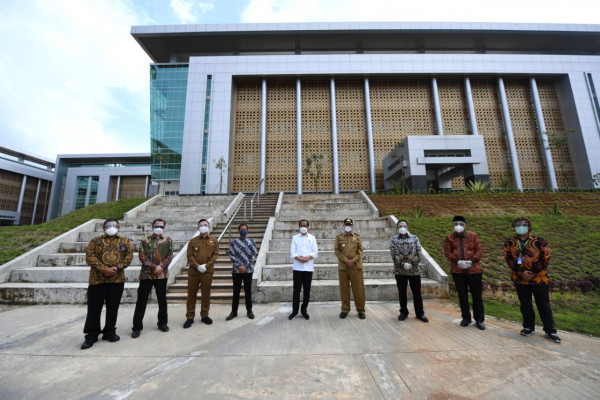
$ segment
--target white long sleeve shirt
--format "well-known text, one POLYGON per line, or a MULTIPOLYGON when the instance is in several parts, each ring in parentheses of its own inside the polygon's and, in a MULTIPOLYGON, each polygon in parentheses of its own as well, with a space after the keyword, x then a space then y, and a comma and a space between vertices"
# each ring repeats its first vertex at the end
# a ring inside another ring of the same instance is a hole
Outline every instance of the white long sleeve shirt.
POLYGON ((293 270, 314 272, 314 259, 316 259, 318 255, 317 243, 315 237, 308 233, 306 235, 298 234, 293 237, 291 245, 291 257, 293 260, 293 270), (314 258, 304 263, 302 263, 294 258, 298 256, 311 256, 314 258))

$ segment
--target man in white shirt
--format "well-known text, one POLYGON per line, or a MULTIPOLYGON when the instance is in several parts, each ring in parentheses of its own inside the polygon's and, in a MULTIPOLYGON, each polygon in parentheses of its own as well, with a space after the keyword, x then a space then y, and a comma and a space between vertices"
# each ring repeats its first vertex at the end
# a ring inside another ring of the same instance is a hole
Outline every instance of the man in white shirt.
POLYGON ((318 255, 318 250, 316 240, 314 236, 308 233, 309 221, 303 219, 299 221, 300 234, 294 236, 291 245, 291 257, 293 260, 293 308, 292 312, 289 316, 290 320, 294 319, 298 313, 299 307, 303 317, 307 320, 309 319, 307 309, 310 298, 310 292, 312 277, 314 270, 314 260, 318 255), (303 302, 300 309, 300 289, 303 288, 303 302))

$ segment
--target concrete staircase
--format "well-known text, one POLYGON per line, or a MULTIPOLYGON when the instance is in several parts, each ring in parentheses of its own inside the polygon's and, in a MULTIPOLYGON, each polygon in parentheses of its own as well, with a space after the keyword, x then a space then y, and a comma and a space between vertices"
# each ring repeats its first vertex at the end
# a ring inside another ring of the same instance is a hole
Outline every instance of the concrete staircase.
MULTIPOLYGON (((298 234, 298 221, 304 218, 310 221, 309 233, 316 237, 320 254, 316 260, 311 290, 311 301, 339 301, 339 285, 337 269, 337 258, 333 250, 335 236, 343 231, 343 220, 349 217, 354 220, 354 232, 361 235, 364 249, 363 258, 364 274, 367 300, 396 300, 398 296, 389 247, 391 235, 398 234, 393 221, 388 217, 380 218, 377 211, 361 193, 350 194, 290 195, 284 196, 280 212, 275 224, 266 259, 262 272, 262 281, 257 285, 258 297, 266 302, 281 301, 291 301, 293 288, 292 275, 292 262, 290 258, 291 237, 298 234)), ((427 266, 422 267, 422 294, 426 298, 447 296, 447 285, 429 278, 427 266)))
MULTIPOLYGON (((3 302, 33 303, 85 303, 88 284, 89 268, 85 260, 85 249, 92 238, 103 233, 101 222, 96 222, 83 229, 70 241, 62 242, 50 252, 38 254, 30 266, 21 267, 17 266, 12 269, 9 282, 0 284, 0 295, 3 302)), ((165 233, 173 238, 174 252, 179 251, 195 233, 198 219, 202 218, 219 220, 223 219, 223 212, 236 196, 211 196, 207 197, 193 196, 173 196, 159 198, 152 205, 148 205, 144 210, 133 213, 132 217, 120 222, 120 234, 125 235, 131 242, 134 253, 132 263, 125 271, 126 281, 122 302, 135 302, 137 298, 138 279, 141 266, 138 254, 138 249, 141 239, 152 232, 150 224, 156 218, 163 218, 167 223, 165 233)))
MULTIPOLYGON (((211 302, 230 302, 233 294, 233 288, 231 276, 232 264, 229 257, 229 242, 238 236, 238 227, 240 223, 244 222, 248 224, 249 231, 248 237, 253 238, 256 243, 258 252, 262 242, 269 219, 274 213, 278 199, 278 194, 260 195, 259 206, 256 198, 254 202, 253 220, 250 220, 250 202, 251 196, 246 196, 247 206, 246 218, 244 218, 243 205, 230 226, 231 237, 227 232, 219 243, 219 257, 215 264, 215 270, 211 290, 211 302)), ((167 297, 169 303, 185 303, 187 296, 187 290, 188 270, 187 265, 181 269, 181 274, 177 276, 176 282, 169 286, 167 297)), ((227 220, 212 229, 210 234, 215 237, 219 236, 227 224, 227 220)), ((197 300, 201 299, 200 290, 197 296, 197 300)), ((243 299, 239 300, 243 305, 243 299)), ((242 296, 244 292, 242 287, 242 296)))

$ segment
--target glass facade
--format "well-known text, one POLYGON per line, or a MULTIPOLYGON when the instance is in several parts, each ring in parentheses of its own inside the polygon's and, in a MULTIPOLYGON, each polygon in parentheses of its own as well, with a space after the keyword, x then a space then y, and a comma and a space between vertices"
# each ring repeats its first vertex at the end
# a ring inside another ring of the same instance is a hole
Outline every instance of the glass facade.
POLYGON ((170 64, 168 65, 150 65, 150 108, 151 130, 151 179, 176 180, 180 178, 186 96, 189 64, 170 64))
POLYGON ((76 181, 75 196, 73 210, 77 210, 82 208, 86 206, 96 204, 97 198, 99 178, 98 176, 94 176, 90 177, 86 176, 78 176, 76 181))

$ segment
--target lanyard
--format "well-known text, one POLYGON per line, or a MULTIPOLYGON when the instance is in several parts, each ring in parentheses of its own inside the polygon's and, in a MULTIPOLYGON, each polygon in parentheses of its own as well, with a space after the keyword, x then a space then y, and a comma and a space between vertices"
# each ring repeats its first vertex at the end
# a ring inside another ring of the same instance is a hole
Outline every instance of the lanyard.
POLYGON ((521 240, 519 239, 518 238, 518 242, 520 250, 520 256, 522 256, 524 252, 524 248, 525 250, 529 240, 529 237, 522 246, 521 244, 521 240))

